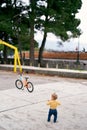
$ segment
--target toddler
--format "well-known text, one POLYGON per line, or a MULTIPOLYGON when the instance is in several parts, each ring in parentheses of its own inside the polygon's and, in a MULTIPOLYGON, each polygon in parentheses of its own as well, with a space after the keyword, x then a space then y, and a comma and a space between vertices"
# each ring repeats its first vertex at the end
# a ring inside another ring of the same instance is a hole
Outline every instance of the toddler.
POLYGON ((56 93, 53 93, 51 96, 51 100, 48 100, 47 105, 49 105, 50 106, 48 114, 48 119, 47 120, 49 123, 52 115, 54 116, 54 124, 57 120, 58 112, 57 113, 57 108, 60 104, 60 102, 56 100, 58 98, 56 93))

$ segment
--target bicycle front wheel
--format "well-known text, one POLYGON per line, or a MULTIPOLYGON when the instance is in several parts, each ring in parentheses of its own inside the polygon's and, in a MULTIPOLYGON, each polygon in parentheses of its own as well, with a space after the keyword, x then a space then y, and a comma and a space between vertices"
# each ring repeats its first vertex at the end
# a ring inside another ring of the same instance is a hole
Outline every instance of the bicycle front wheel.
POLYGON ((23 85, 22 81, 18 79, 15 81, 15 85, 18 89, 22 89, 23 85))
POLYGON ((27 89, 29 92, 33 92, 34 88, 33 84, 31 82, 27 82, 27 89))

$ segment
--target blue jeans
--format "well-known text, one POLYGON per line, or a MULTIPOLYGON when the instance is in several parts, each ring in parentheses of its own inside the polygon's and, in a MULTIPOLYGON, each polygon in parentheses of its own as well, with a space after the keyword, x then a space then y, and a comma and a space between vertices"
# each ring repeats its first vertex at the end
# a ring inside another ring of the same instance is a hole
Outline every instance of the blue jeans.
POLYGON ((48 118, 47 122, 48 121, 49 123, 52 115, 54 116, 54 124, 57 120, 57 115, 58 113, 56 109, 49 109, 48 118))

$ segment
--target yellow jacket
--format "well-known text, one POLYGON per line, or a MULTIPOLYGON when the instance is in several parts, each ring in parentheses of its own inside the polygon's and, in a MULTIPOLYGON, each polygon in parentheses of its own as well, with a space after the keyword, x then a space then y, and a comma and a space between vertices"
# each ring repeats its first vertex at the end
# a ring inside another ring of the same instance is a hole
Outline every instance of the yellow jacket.
POLYGON ((60 104, 60 102, 56 100, 49 100, 47 103, 48 106, 49 104, 50 108, 51 109, 56 109, 60 104))

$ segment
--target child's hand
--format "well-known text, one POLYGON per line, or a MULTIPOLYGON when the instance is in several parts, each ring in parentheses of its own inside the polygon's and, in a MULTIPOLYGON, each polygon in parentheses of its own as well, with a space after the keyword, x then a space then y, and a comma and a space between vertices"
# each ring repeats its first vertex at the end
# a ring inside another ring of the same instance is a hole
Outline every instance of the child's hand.
POLYGON ((51 100, 48 100, 47 103, 47 105, 49 105, 49 101, 51 100))

